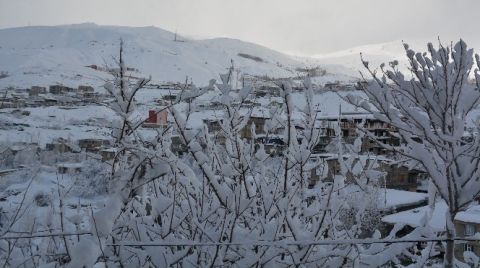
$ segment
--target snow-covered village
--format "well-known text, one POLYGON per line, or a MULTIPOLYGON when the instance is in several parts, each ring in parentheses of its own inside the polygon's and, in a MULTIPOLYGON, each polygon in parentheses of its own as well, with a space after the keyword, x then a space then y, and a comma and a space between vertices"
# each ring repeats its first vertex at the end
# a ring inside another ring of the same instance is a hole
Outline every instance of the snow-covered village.
POLYGON ((0 265, 4 267, 438 267, 480 267, 480 55, 480 39, 472 32, 480 2, 465 0, 461 4, 443 0, 407 1, 400 3, 374 1, 281 1, 166 0, 112 1, 0 0, 0 265))

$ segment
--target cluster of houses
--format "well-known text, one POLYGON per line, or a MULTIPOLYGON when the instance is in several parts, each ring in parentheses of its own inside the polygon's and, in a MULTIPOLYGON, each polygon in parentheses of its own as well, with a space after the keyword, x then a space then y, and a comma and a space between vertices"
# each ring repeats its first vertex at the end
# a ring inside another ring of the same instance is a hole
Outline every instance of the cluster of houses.
MULTIPOLYGON (((420 220, 426 215, 418 212, 426 209, 427 201, 427 194, 423 195, 420 199, 410 202, 407 194, 421 194, 426 192, 428 179, 426 172, 421 167, 412 167, 398 162, 378 142, 398 147, 402 142, 395 134, 396 130, 389 125, 374 118, 373 115, 360 112, 345 112, 338 115, 321 115, 316 118, 318 122, 315 126, 320 130, 320 138, 312 156, 312 161, 320 160, 326 164, 328 172, 326 176, 312 171, 310 183, 313 188, 319 179, 332 180, 335 176, 340 174, 340 165, 338 159, 338 154, 331 154, 329 146, 337 136, 335 129, 340 128, 344 142, 351 143, 357 138, 357 129, 359 125, 369 130, 375 137, 376 141, 364 139, 361 145, 361 153, 368 155, 369 161, 374 161, 378 164, 377 169, 385 174, 381 185, 389 189, 396 189, 400 205, 385 210, 384 227, 385 234, 397 223, 404 223, 408 227, 416 227, 414 223, 405 222, 402 216, 406 213, 415 220, 420 220)), ((265 127, 272 118, 271 109, 275 106, 280 107, 283 103, 278 85, 271 81, 264 81, 255 85, 254 99, 248 100, 241 104, 241 110, 245 110, 245 116, 248 116, 247 124, 238 132, 242 138, 264 144, 266 151, 271 154, 281 154, 285 148, 283 137, 284 128, 269 129, 269 133, 265 132, 265 127), (266 96, 270 98, 268 103, 262 103, 257 100, 266 96), (251 126, 255 124, 256 136, 252 137, 251 126)), ((220 116, 222 104, 214 99, 196 104, 201 124, 206 125, 210 132, 220 134, 215 136, 219 144, 223 142, 220 116)), ((469 216, 458 216, 455 220, 458 236, 470 236, 480 231, 480 205, 461 213, 469 216)), ((168 113, 161 109, 149 111, 148 118, 144 124, 145 127, 161 127, 169 124, 168 113)), ((464 251, 471 251, 480 254, 480 246, 478 242, 464 242, 456 245, 456 257, 462 260, 464 251)), ((333 91, 340 90, 358 90, 362 85, 344 85, 337 83, 325 84, 325 89, 333 91)), ((177 145, 175 149, 179 154, 186 148, 177 145)), ((299 123, 295 125, 298 131, 303 131, 303 124, 299 123)), ((350 155, 343 155, 344 158, 350 158, 350 155)), ((347 175, 347 183, 349 180, 349 175, 347 175)), ((172 147, 176 146, 174 141, 172 147)))
MULTIPOLYGON (((351 144, 357 137, 357 128, 360 124, 374 134, 377 141, 394 146, 401 145, 398 137, 394 135, 395 131, 391 126, 374 118, 373 115, 360 112, 346 112, 339 115, 317 115, 315 126, 319 132, 318 143, 314 148, 312 158, 319 159, 327 164, 329 172, 328 179, 333 179, 334 176, 339 174, 339 168, 336 154, 331 153, 332 144, 337 137, 335 130, 339 126, 344 141, 351 144)), ((272 125, 272 110, 283 105, 283 100, 280 95, 278 86, 271 84, 272 89, 267 90, 269 95, 268 102, 262 103, 257 96, 240 104, 240 113, 249 118, 244 127, 239 130, 239 136, 243 139, 263 144, 267 153, 274 155, 280 155, 286 147, 283 137, 284 129, 281 124, 274 128, 270 126, 267 133, 265 125, 272 125), (255 131, 254 137, 251 130, 254 125, 255 131)), ((370 155, 380 163, 380 169, 386 173, 384 185, 389 188, 411 191, 425 191, 422 183, 427 179, 424 171, 402 165, 392 160, 388 152, 377 142, 364 138, 361 148, 361 153, 370 155)), ((196 104, 197 110, 190 116, 192 123, 191 129, 205 125, 210 132, 215 134, 216 141, 220 144, 225 144, 225 138, 222 134, 222 110, 223 104, 211 96, 207 96, 196 104)), ((155 110, 150 110, 147 118, 142 125, 146 128, 157 128, 173 124, 172 120, 164 106, 160 106, 155 110)), ((294 112, 292 116, 293 123, 299 132, 303 131, 305 127, 300 113, 294 112)), ((313 187, 320 178, 313 170, 310 183, 313 187)), ((184 153, 185 147, 176 145, 174 151, 180 154, 184 153)), ((265 90, 265 87, 255 88, 255 92, 265 90)))
POLYGON ((94 90, 93 86, 81 85, 76 88, 69 87, 61 85, 52 85, 47 88, 42 86, 33 86, 28 89, 5 89, 1 95, 0 93, 0 109, 5 108, 39 107, 44 106, 71 105, 79 105, 87 103, 98 102, 103 100, 104 96, 94 90))
MULTIPOLYGON (((388 125, 363 112, 345 112, 338 114, 321 114, 316 117, 315 127, 320 132, 318 142, 313 151, 312 161, 322 161, 327 168, 327 174, 317 174, 318 170, 311 170, 310 186, 314 188, 319 179, 332 181, 340 172, 339 155, 331 152, 332 145, 337 137, 336 129, 340 129, 343 140, 347 143, 353 143, 357 136, 357 129, 359 125, 369 130, 375 137, 376 141, 365 139, 361 145, 361 153, 368 156, 369 160, 378 163, 378 169, 385 174, 382 185, 389 189, 396 189, 400 195, 407 192, 413 193, 426 191, 425 184, 428 180, 427 175, 421 168, 414 168, 398 163, 377 141, 394 146, 400 145, 401 141, 395 134, 396 130, 388 125)), ((0 159, 5 167, 15 167, 15 161, 22 154, 37 155, 42 162, 56 165, 58 173, 76 173, 82 170, 82 161, 87 157, 95 157, 104 161, 112 160, 116 153, 109 139, 101 138, 87 138, 73 141, 60 138, 51 141, 43 148, 33 143, 14 144, 5 150, 0 159), (59 155, 70 161, 59 161, 59 155)), ((266 152, 272 155, 282 154, 286 147, 283 137, 284 127, 272 127, 273 111, 282 106, 281 90, 276 82, 271 80, 263 80, 253 77, 244 77, 243 83, 251 83, 254 89, 253 97, 240 104, 240 111, 243 116, 248 117, 246 125, 238 132, 241 138, 263 144, 266 152), (251 130, 254 126, 256 133, 254 137, 251 130)), ((48 88, 35 86, 26 92, 19 92, 4 95, 0 102, 3 108, 18 105, 29 106, 58 105, 75 99, 80 102, 98 101, 101 95, 95 92, 93 87, 80 85, 77 89, 60 85, 53 85, 48 88)), ((215 133, 218 144, 224 144, 225 138, 221 135, 222 127, 221 115, 223 103, 213 97, 216 93, 210 91, 204 99, 200 97, 192 116, 191 128, 205 125, 210 132, 215 133)), ((161 128, 174 124, 164 105, 176 97, 173 89, 178 89, 181 85, 172 83, 152 86, 155 88, 172 90, 171 94, 164 95, 157 103, 157 107, 148 111, 142 124, 144 129, 161 128)), ((403 223, 415 228, 415 220, 423 217, 422 211, 427 200, 426 196, 419 202, 410 203, 405 201, 403 206, 398 206, 393 210, 389 210, 383 221, 388 225, 403 223), (414 220, 405 222, 405 218, 414 220)), ((470 236, 480 230, 480 207, 465 211, 464 215, 455 219, 455 225, 459 234, 470 236)), ((328 91, 355 90, 362 88, 362 84, 329 83, 324 85, 323 89, 328 91)), ((480 254, 480 245, 476 242, 467 242, 457 245, 458 258, 466 250, 480 254)), ((186 149, 178 136, 174 136, 172 142, 172 151, 178 154, 186 153, 186 149)), ((300 132, 305 129, 299 114, 292 112, 292 118, 295 128, 300 132)), ((293 90, 302 90, 302 85, 294 86, 293 90)), ((343 158, 351 158, 348 154, 343 158)), ((347 182, 351 178, 347 174, 347 182)))
POLYGON ((1 154, 0 153, 1 169, 14 169, 36 162, 44 165, 57 167, 57 172, 61 174, 70 173, 76 173, 81 172, 82 163, 86 158, 91 157, 104 161, 108 161, 114 158, 115 152, 111 145, 111 140, 104 138, 84 138, 73 141, 62 138, 57 138, 48 143, 43 147, 35 142, 18 142, 11 144, 0 146, 1 154))

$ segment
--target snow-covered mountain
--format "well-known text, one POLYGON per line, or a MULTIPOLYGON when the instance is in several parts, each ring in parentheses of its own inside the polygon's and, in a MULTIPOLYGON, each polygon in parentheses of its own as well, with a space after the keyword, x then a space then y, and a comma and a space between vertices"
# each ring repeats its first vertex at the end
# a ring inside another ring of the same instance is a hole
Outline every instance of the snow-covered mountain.
MULTIPOLYGON (((341 65, 351 69, 363 71, 364 69, 360 56, 360 52, 363 56, 364 60, 368 61, 371 67, 377 67, 382 63, 387 63, 396 60, 400 62, 400 66, 405 68, 406 60, 405 51, 401 40, 377 44, 365 45, 331 53, 325 54, 315 55, 314 58, 326 64, 333 63, 341 65)), ((409 44, 415 51, 425 51, 427 42, 424 42, 416 40, 409 44)))
MULTIPOLYGON (((360 52, 363 56, 364 60, 368 61, 370 67, 375 68, 381 64, 390 62, 396 60, 400 63, 399 68, 406 73, 408 73, 406 53, 403 44, 404 42, 408 44, 410 48, 417 52, 424 52, 428 51, 427 46, 429 42, 438 47, 438 40, 429 40, 415 39, 413 40, 399 40, 383 43, 365 45, 331 53, 315 55, 313 58, 325 65, 336 64, 350 69, 363 71, 364 69, 360 57, 360 52)), ((480 53, 479 46, 480 42, 475 38, 470 38, 467 42, 467 46, 474 48, 476 53, 480 53)), ((451 42, 446 40, 441 42, 445 45, 449 45, 451 42)), ((452 40, 455 42, 459 40, 452 40)))
MULTIPOLYGON (((295 58, 255 44, 233 39, 222 38, 195 40, 177 36, 175 41, 175 34, 155 27, 135 27, 101 26, 89 23, 85 24, 54 26, 39 26, 4 29, 0 30, 0 72, 8 72, 8 77, 0 79, 0 87, 15 86, 47 85, 56 83, 75 86, 79 83, 96 84, 106 77, 101 72, 85 67, 90 65, 105 66, 105 64, 114 65, 113 55, 117 57, 120 37, 125 41, 126 62, 128 66, 139 70, 138 76, 152 76, 154 81, 184 81, 187 76, 196 83, 205 84, 209 79, 218 77, 218 72, 225 72, 233 60, 236 67, 243 72, 256 75, 267 75, 275 77, 291 77, 297 74, 295 69, 319 65, 318 61, 308 61, 304 59, 295 58)), ((330 74, 325 77, 326 80, 348 80, 353 72, 345 68, 333 66, 333 72, 329 71, 329 66, 323 66, 330 74)))

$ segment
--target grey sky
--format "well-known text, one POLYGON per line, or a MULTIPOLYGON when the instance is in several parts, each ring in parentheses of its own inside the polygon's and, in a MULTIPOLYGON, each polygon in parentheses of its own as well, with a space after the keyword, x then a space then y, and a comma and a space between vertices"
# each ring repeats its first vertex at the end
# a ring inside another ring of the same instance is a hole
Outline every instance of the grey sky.
POLYGON ((468 41, 478 35, 476 27, 477 15, 480 11, 480 1, 474 0, 303 0, 123 0, 0 0, 0 28, 31 25, 52 25, 91 22, 103 25, 148 26, 153 25, 190 36, 211 37, 219 36, 236 38, 261 44, 284 52, 307 55, 323 53, 361 45, 399 40, 424 39, 435 39, 440 35, 444 41, 462 37, 468 41))

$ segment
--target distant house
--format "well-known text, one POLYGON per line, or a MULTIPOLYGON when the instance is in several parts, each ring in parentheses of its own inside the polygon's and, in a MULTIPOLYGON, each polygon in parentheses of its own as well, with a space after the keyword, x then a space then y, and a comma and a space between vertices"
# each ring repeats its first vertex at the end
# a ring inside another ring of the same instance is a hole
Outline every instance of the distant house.
POLYGON ((263 144, 265 152, 271 155, 278 155, 282 153, 286 147, 284 140, 283 142, 283 137, 282 135, 272 134, 267 135, 263 134, 258 134, 255 139, 256 144, 263 144))
POLYGON ((83 149, 87 152, 97 152, 104 146, 108 146, 110 145, 110 141, 108 139, 92 138, 85 138, 87 139, 82 139, 78 140, 78 146, 82 149, 83 149))
POLYGON ((241 138, 244 138, 248 140, 252 140, 253 138, 251 134, 252 125, 255 125, 256 134, 265 134, 265 129, 264 131, 266 121, 271 118, 270 111, 263 107, 255 107, 251 110, 247 109, 242 111, 248 118, 247 124, 240 130, 240 134, 241 138))
POLYGON ((167 95, 163 95, 162 98, 165 101, 174 101, 176 98, 176 94, 165 94, 167 95))
POLYGON ((36 86, 32 86, 30 90, 29 91, 29 96, 38 96, 40 94, 45 94, 46 92, 46 88, 44 87, 36 86))
POLYGON ((333 82, 329 83, 326 83, 324 86, 325 89, 330 90, 335 90, 339 89, 340 85, 340 83, 338 82, 333 82))
POLYGON ((49 93, 57 95, 68 93, 72 93, 77 91, 77 89, 68 87, 67 86, 59 85, 52 85, 50 86, 49 87, 49 93))
POLYGON ((83 165, 82 163, 62 163, 57 165, 57 172, 60 174, 67 174, 80 173, 82 169, 83 165))
MULTIPOLYGON (((410 169, 407 167, 400 165, 389 159, 384 157, 373 155, 358 156, 368 158, 364 161, 366 166, 370 166, 372 162, 370 161, 376 161, 377 165, 375 169, 385 173, 384 180, 382 183, 386 188, 410 191, 416 191, 420 180, 426 178, 426 174, 424 171, 416 169, 410 169)), ((337 154, 319 154, 315 156, 322 159, 328 164, 328 174, 325 180, 332 180, 336 175, 340 175, 341 169, 337 154)), ((353 182, 353 175, 348 173, 347 176, 347 182, 353 182)), ((311 180, 316 181, 319 180, 313 173, 311 180)), ((343 155, 344 159, 350 158, 350 155, 343 155)))
POLYGON ((81 94, 83 101, 90 102, 94 102, 99 100, 99 94, 94 92, 85 92, 81 94))
POLYGON ((115 148, 105 148, 107 149, 102 149, 100 150, 100 154, 102 158, 102 161, 108 161, 114 159, 115 156, 117 151, 115 148))
POLYGON ((57 153, 78 152, 79 150, 79 148, 75 148, 77 147, 66 140, 61 138, 60 138, 56 140, 46 144, 46 149, 47 151, 51 151, 57 153))
POLYGON ((89 92, 92 93, 94 92, 94 88, 91 86, 80 85, 78 88, 78 92, 81 93, 85 93, 89 92))
POLYGON ((361 148, 362 152, 367 152, 379 155, 387 154, 389 152, 382 147, 381 143, 388 145, 395 146, 400 145, 400 139, 396 136, 392 134, 396 132, 396 130, 386 123, 374 118, 373 114, 365 113, 342 113, 339 117, 338 115, 326 116, 320 116, 317 120, 319 121, 318 128, 322 128, 324 133, 324 139, 321 144, 325 146, 330 142, 332 138, 336 137, 335 129, 338 125, 340 128, 343 140, 347 143, 353 143, 357 136, 357 127, 360 125, 369 131, 375 136, 375 140, 364 138, 361 148))
POLYGON ((84 100, 82 101, 93 101, 97 100, 98 96, 93 87, 84 85, 80 85, 78 88, 77 93, 78 96, 84 100))
POLYGON ((281 94, 281 89, 279 86, 272 82, 264 82, 263 84, 255 88, 255 96, 258 97, 263 97, 267 95, 279 97, 281 94))
POLYGON ((145 121, 142 126, 146 128, 156 128, 164 126, 168 124, 167 118, 168 120, 168 113, 167 109, 163 108, 162 107, 159 111, 153 110, 149 110, 148 118, 145 121))
POLYGON ((54 106, 58 104, 59 102, 57 98, 45 97, 44 100, 43 104, 47 106, 54 106))
POLYGON ((417 187, 420 181, 426 179, 427 175, 425 171, 419 169, 413 168, 409 168, 405 166, 395 164, 388 162, 380 162, 380 170, 386 172, 385 183, 386 187, 396 189, 411 191, 417 191, 417 187))

